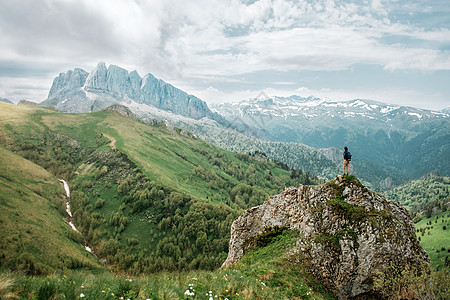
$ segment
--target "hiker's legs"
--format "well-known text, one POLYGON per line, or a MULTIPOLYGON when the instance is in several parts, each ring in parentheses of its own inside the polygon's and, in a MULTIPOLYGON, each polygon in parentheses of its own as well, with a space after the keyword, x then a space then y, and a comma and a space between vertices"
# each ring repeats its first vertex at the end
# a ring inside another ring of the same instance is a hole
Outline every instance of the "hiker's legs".
POLYGON ((344 160, 343 167, 343 169, 344 175, 348 175, 349 173, 349 162, 348 160, 344 160))

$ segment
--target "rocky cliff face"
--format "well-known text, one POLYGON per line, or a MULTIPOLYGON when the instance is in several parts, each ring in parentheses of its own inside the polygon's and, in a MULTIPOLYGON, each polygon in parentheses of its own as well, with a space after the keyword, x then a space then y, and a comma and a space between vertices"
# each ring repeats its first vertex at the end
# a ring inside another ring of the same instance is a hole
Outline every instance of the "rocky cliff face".
POLYGON ((147 105, 179 115, 195 119, 206 117, 221 122, 225 121, 222 117, 210 111, 206 103, 200 99, 181 90, 149 74, 141 78, 139 74, 135 71, 130 72, 113 64, 107 68, 104 62, 100 62, 95 69, 89 73, 79 68, 60 74, 54 80, 47 99, 41 105, 54 107, 60 111, 73 113, 97 111, 115 104, 127 105, 131 103, 147 105))
POLYGON ((431 299, 429 275, 430 273, 429 256, 420 246, 415 236, 414 225, 406 209, 397 203, 388 201, 381 195, 373 192, 361 185, 355 177, 338 178, 322 186, 301 186, 297 188, 291 187, 278 195, 268 198, 264 204, 249 209, 232 224, 228 259, 224 262, 223 267, 229 266, 239 261, 245 253, 254 247, 256 239, 267 230, 276 226, 300 231, 300 237, 295 246, 290 252, 289 260, 303 266, 314 276, 320 279, 338 299, 381 299, 400 295, 402 299, 431 299))

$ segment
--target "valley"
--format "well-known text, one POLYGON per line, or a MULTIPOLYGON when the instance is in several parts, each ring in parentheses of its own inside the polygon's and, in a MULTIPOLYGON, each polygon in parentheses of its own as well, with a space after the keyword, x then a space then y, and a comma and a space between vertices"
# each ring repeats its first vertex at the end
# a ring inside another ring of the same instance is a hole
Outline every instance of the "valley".
MULTIPOLYGON (((228 256, 231 225, 246 209, 260 205, 270 196, 278 194, 288 187, 303 185, 320 185, 341 173, 340 150, 334 147, 318 149, 297 142, 270 140, 269 131, 261 131, 245 122, 239 124, 219 117, 196 119, 142 103, 118 101, 106 95, 113 106, 103 110, 100 105, 86 113, 62 113, 25 102, 18 105, 0 103, 0 148, 2 152, 1 219, 5 226, 1 238, 8 243, 0 247, 1 272, 19 272, 26 277, 12 276, 17 283, 14 291, 26 298, 43 292, 52 295, 114 299, 118 297, 196 298, 199 292, 220 298, 239 299, 258 297, 334 299, 328 290, 304 269, 290 266, 285 255, 273 256, 275 249, 285 249, 295 232, 245 256, 242 263, 225 270, 218 269, 228 256), (67 274, 76 284, 70 288, 60 274, 48 279, 34 279, 27 295, 20 282, 29 277, 56 273, 67 274), (70 189, 70 211, 67 204, 62 181, 67 182, 70 189), (49 244, 53 251, 46 251, 49 244)), ((449 277, 446 222, 449 196, 448 177, 440 177, 438 173, 447 174, 447 161, 434 159, 448 152, 446 141, 447 119, 426 126, 437 126, 436 135, 426 140, 441 152, 432 152, 419 162, 428 167, 413 174, 399 165, 390 166, 389 161, 375 163, 372 157, 358 157, 353 160, 351 172, 361 177, 361 182, 407 207, 416 222, 416 235, 424 249, 430 254, 435 294, 445 295, 446 286, 437 283, 449 277), (409 181, 433 169, 431 178, 409 181), (428 224, 439 219, 442 226, 428 224)), ((412 137, 419 126, 401 131, 413 135, 398 143, 411 150, 414 141, 422 144, 427 131, 412 137)), ((409 160, 417 160, 416 156, 401 152, 409 160)), ((98 94, 95 99, 98 106, 103 95, 98 94)), ((100 89, 91 89, 88 93, 99 93, 100 89)), ((212 110, 209 116, 220 116, 212 110)))
MULTIPOLYGON (((184 136, 175 131, 168 131, 164 125, 150 126, 109 110, 88 114, 62 114, 28 104, 16 106, 4 104, 2 108, 2 146, 18 155, 31 164, 44 167, 57 178, 63 178, 68 181, 71 189, 70 202, 74 223, 81 234, 74 233, 67 227, 68 234, 78 241, 86 240, 96 255, 114 269, 138 274, 163 270, 210 269, 217 268, 226 257, 231 223, 243 209, 262 203, 268 195, 279 192, 282 188, 300 183, 318 183, 317 178, 300 170, 283 169, 270 160, 259 161, 246 154, 237 154, 220 149, 199 139, 184 136), (111 141, 107 136, 116 140, 116 148, 111 148, 111 141), (7 118, 14 113, 15 119, 7 118)), ((61 183, 57 182, 60 195, 54 200, 59 207, 65 207, 62 198, 64 194, 61 183)), ((52 212, 61 219, 67 218, 65 209, 52 212)), ((8 253, 1 264, 13 264, 8 253)), ((4 164, 3 168, 14 172, 14 165, 4 164)), ((36 255, 34 263, 40 263, 40 258, 36 255)))
MULTIPOLYGON (((367 173, 367 165, 371 164, 395 181, 394 186, 409 180, 418 178, 436 169, 443 176, 450 176, 449 160, 439 158, 450 157, 450 128, 449 117, 446 113, 359 99, 347 101, 339 101, 309 97, 292 96, 290 97, 263 97, 245 100, 235 103, 222 103, 213 107, 213 111, 220 112, 228 120, 250 128, 262 137, 272 141, 302 143, 315 148, 323 148, 338 147, 340 151, 346 145, 355 155, 355 174, 373 184, 379 182, 367 173)), ((381 188, 375 184, 375 188, 381 188)))

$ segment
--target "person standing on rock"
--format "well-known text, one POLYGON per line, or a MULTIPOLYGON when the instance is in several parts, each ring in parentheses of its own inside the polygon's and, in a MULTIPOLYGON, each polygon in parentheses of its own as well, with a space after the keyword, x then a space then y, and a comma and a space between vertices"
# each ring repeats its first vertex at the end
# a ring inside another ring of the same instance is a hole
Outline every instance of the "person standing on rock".
POLYGON ((350 152, 349 152, 347 147, 345 145, 344 149, 343 158, 344 158, 343 167, 343 171, 344 175, 349 175, 349 165, 352 157, 350 152))

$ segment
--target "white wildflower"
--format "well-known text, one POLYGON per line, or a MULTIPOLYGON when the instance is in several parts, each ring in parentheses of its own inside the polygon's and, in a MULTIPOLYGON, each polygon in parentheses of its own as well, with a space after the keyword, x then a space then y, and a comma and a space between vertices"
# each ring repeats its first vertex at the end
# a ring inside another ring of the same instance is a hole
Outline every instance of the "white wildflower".
POLYGON ((80 298, 84 298, 85 296, 82 292, 80 295, 80 298))

